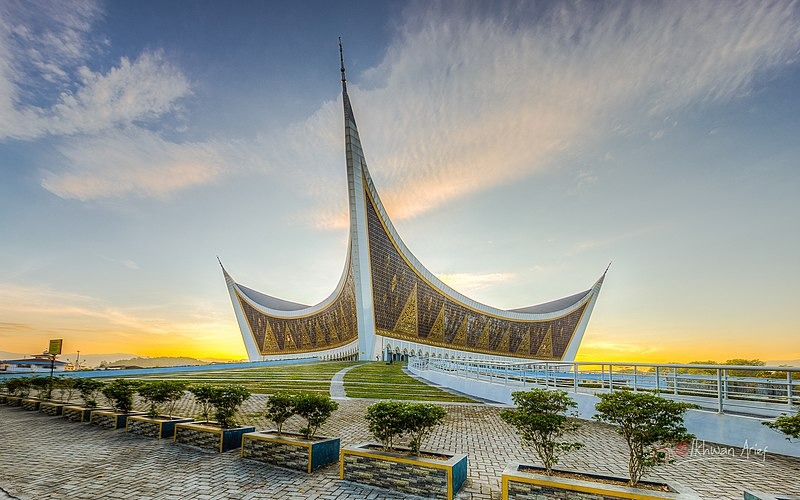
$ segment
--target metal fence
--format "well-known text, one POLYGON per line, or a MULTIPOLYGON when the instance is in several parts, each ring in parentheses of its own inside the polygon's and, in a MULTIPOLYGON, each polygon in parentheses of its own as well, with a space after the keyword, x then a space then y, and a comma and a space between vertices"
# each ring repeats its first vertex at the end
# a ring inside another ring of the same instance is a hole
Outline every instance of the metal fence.
POLYGON ((411 367, 421 370, 434 370, 461 377, 524 389, 528 387, 552 387, 570 392, 591 394, 621 390, 649 392, 666 398, 694 403, 702 408, 723 413, 733 413, 757 416, 773 416, 783 413, 796 413, 800 404, 800 367, 632 363, 594 362, 531 362, 509 363, 421 357, 412 357, 409 362, 411 367))

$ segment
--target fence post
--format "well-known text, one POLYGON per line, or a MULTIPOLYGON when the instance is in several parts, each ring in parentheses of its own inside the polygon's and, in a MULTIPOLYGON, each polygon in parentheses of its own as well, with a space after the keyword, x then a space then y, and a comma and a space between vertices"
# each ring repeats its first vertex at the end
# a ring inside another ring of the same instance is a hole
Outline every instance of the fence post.
POLYGON ((723 413, 723 399, 722 376, 722 369, 718 368, 717 367, 718 397, 718 413, 723 413))
POLYGON ((609 384, 610 392, 612 392, 612 394, 614 390, 613 375, 613 365, 609 363, 609 384))
POLYGON ((787 371, 787 398, 788 406, 792 407, 793 403, 793 386, 792 373, 791 371, 787 371))
POLYGON ((673 391, 674 395, 678 395, 678 370, 676 366, 674 369, 673 367, 673 391))
POLYGON ((660 367, 656 365, 655 370, 656 383, 655 388, 655 394, 658 396, 660 393, 660 367))
POLYGON ((637 392, 637 365, 634 365, 633 370, 634 370, 633 375, 633 388, 634 392, 637 392))
POLYGON ((573 366, 574 386, 574 392, 577 393, 578 391, 578 364, 574 362, 573 366))

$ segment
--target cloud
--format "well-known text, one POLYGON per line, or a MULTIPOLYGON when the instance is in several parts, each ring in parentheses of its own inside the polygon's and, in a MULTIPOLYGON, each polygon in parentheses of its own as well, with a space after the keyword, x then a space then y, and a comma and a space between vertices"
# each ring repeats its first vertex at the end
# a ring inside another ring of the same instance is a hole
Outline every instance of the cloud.
MULTIPOLYGON (((760 78, 767 77, 797 60, 800 34, 796 4, 789 2, 587 2, 506 6, 498 16, 488 17, 455 6, 422 4, 408 14, 381 63, 348 82, 368 162, 388 210, 394 218, 412 217, 460 197, 551 168, 562 153, 600 135, 644 129, 648 122, 697 105, 711 105, 745 96, 760 78)), ((325 192, 339 188, 332 173, 339 163, 327 163, 332 151, 341 156, 341 145, 331 146, 330 131, 340 119, 341 103, 327 102, 308 120, 274 139, 274 145, 289 145, 272 163, 299 169, 317 180, 307 190, 329 213, 316 221, 336 227, 347 226, 345 202, 325 192), (332 199, 340 200, 334 209, 329 204, 332 199)))
POLYGON ((43 166, 42 187, 61 197, 82 200, 129 196, 164 198, 177 191, 214 181, 220 172, 223 148, 212 142, 177 142, 169 140, 158 130, 165 118, 181 109, 181 100, 191 95, 191 86, 185 75, 158 50, 144 52, 134 57, 123 57, 101 70, 91 68, 90 64, 103 64, 92 57, 105 52, 109 41, 92 30, 103 14, 99 2, 76 0, 57 4, 4 2, 0 6, 0 141, 49 139, 65 162, 43 166))
POLYGON ((469 273, 452 273, 450 274, 436 274, 436 277, 452 288, 462 293, 469 293, 488 288, 498 283, 506 282, 511 280, 516 276, 512 273, 489 273, 485 274, 469 273))
POLYGON ((62 198, 84 200, 128 196, 163 198, 179 190, 211 182, 220 174, 224 161, 216 146, 211 143, 187 143, 179 144, 165 140, 157 134, 138 127, 109 131, 101 134, 74 138, 59 145, 58 149, 66 162, 56 170, 46 170, 41 186, 62 198))

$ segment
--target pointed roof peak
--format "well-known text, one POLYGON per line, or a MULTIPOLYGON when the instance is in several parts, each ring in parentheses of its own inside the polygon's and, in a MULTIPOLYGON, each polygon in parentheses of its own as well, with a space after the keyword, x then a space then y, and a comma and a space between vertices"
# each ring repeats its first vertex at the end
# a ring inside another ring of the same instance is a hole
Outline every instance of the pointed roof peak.
POLYGON ((339 46, 341 70, 341 79, 343 87, 346 91, 346 72, 344 64, 343 55, 343 50, 342 39, 343 38, 339 37, 339 46))

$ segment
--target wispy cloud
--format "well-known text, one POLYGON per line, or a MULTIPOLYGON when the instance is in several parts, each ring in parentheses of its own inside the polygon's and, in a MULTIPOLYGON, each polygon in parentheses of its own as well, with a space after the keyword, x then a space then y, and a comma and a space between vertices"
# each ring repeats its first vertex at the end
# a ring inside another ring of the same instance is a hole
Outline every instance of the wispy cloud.
POLYGON ((123 57, 109 68, 91 69, 92 57, 106 50, 109 41, 92 30, 103 14, 99 3, 79 0, 56 4, 45 2, 3 2, 0 6, 0 141, 52 139, 65 162, 43 166, 45 173, 42 186, 58 196, 83 200, 131 195, 162 198, 185 188, 213 181, 218 175, 221 156, 215 143, 174 142, 158 132, 164 119, 180 109, 181 100, 191 95, 191 86, 185 75, 158 50, 145 52, 132 57, 123 57))
POLYGON ((64 162, 58 169, 45 171, 42 186, 60 197, 84 200, 131 195, 142 197, 164 198, 177 191, 192 186, 205 184, 215 179, 222 169, 223 160, 213 143, 188 143, 178 144, 166 140, 157 134, 138 127, 122 129, 116 129, 100 134, 75 138, 61 144, 57 148, 63 156, 64 162))
POLYGON ((469 293, 488 288, 496 284, 506 282, 514 279, 515 274, 511 273, 487 273, 483 274, 475 273, 452 273, 450 274, 436 274, 436 276, 449 286, 462 293, 469 293))
MULTIPOLYGON (((368 162, 392 217, 412 217, 453 199, 550 168, 562 152, 596 136, 639 129, 644 124, 701 103, 710 104, 740 97, 751 91, 754 81, 797 61, 800 36, 797 4, 789 2, 597 2, 548 4, 541 12, 542 5, 524 4, 508 8, 498 17, 476 16, 459 7, 426 5, 408 14, 383 62, 358 78, 351 77, 350 90, 365 145, 368 162)), ((330 131, 339 121, 340 103, 328 102, 310 119, 274 141, 278 144, 303 146, 273 158, 276 164, 290 158, 293 167, 314 173, 318 181, 309 190, 320 199, 320 206, 327 205, 333 197, 321 193, 333 187, 330 163, 319 161, 331 157, 330 131)), ((321 222, 339 227, 347 224, 346 209, 342 203, 321 222)), ((598 174, 587 171, 582 180, 598 174)))

